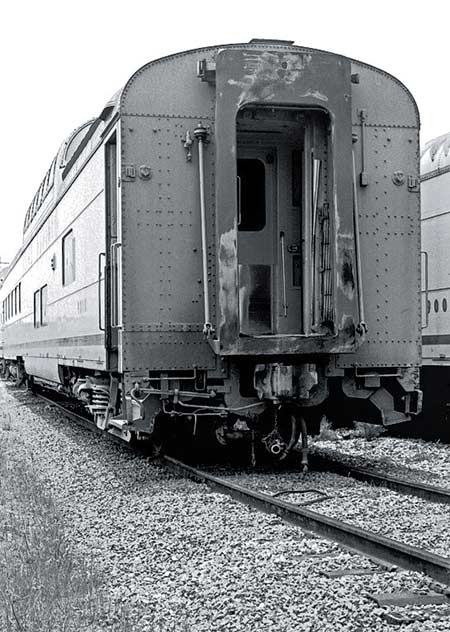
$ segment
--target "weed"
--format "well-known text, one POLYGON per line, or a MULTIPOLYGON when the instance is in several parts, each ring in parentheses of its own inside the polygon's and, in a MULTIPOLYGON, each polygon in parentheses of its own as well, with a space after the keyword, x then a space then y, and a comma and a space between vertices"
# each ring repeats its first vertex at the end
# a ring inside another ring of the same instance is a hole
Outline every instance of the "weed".
POLYGON ((0 440, 0 631, 5 632, 146 632, 187 632, 191 629, 184 610, 178 611, 168 620, 163 620, 153 612, 139 612, 130 605, 114 599, 106 589, 107 578, 98 571, 93 559, 86 561, 70 544, 62 517, 45 482, 39 476, 39 458, 30 451, 20 433, 28 431, 13 420, 7 411, 0 418, 0 440))
MULTIPOLYGON (((66 538, 63 523, 51 496, 44 485, 35 474, 31 462, 23 455, 19 457, 13 447, 13 442, 19 441, 17 434, 2 442, 0 456, 0 604, 1 628, 8 632, 75 632, 101 630, 103 623, 110 619, 114 608, 105 597, 102 587, 102 579, 96 572, 93 565, 73 553, 66 538)), ((118 632, 133 631, 125 612, 114 612, 115 625, 107 628, 118 632)))
POLYGON ((11 414, 8 412, 4 413, 3 412, 0 422, 0 429, 7 432, 11 431, 12 426, 11 419, 11 414))
POLYGON ((325 416, 320 420, 320 430, 319 434, 316 438, 316 440, 323 441, 334 441, 338 439, 338 435, 334 429, 333 431, 330 421, 329 422, 325 416))
POLYGON ((355 430, 355 436, 364 438, 368 441, 371 441, 377 438, 382 434, 386 432, 385 428, 381 425, 362 422, 354 422, 355 430))

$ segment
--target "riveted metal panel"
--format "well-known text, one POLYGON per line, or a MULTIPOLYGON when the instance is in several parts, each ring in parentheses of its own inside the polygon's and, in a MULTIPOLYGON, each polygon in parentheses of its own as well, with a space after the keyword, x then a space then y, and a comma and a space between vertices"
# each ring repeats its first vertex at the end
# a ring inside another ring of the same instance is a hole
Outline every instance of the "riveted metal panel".
MULTIPOLYGON (((190 181, 188 174, 196 168, 195 146, 192 163, 187 162, 185 149, 177 153, 175 147, 187 130, 192 131, 199 121, 210 128, 212 142, 206 149, 210 290, 218 283, 217 330, 227 320, 224 338, 230 351, 237 336, 237 311, 235 251, 236 236, 234 179, 235 159, 235 114, 246 103, 317 106, 333 114, 338 173, 334 174, 336 197, 341 207, 333 210, 337 236, 335 255, 336 263, 337 310, 345 340, 317 344, 316 352, 331 353, 354 351, 354 328, 358 320, 356 291, 349 292, 348 267, 339 269, 339 261, 355 264, 352 212, 351 177, 348 165, 351 160, 351 121, 354 134, 361 140, 361 110, 366 110, 365 122, 367 186, 358 187, 364 301, 369 330, 368 341, 359 352, 339 356, 338 366, 418 363, 419 313, 414 287, 418 286, 419 240, 415 226, 418 210, 418 196, 416 187, 418 147, 418 112, 412 97, 400 82, 383 72, 360 63, 333 55, 296 47, 256 44, 193 51, 154 62, 137 72, 124 89, 122 97, 122 162, 136 168, 134 178, 122 178, 124 265, 124 332, 148 332, 148 323, 159 324, 164 331, 171 323, 202 324, 200 258, 188 255, 189 245, 199 241, 199 216, 192 212, 192 232, 183 230, 174 238, 173 214, 182 209, 184 219, 189 210, 198 211, 197 173, 190 181), (211 82, 198 80, 193 66, 202 59, 217 71, 208 71, 211 82), (215 173, 222 173, 217 185, 218 205, 214 212, 215 173), (139 178, 139 166, 149 167, 151 178, 139 178), (186 275, 170 277, 173 263, 186 275), (218 146, 219 169, 214 166, 214 142, 218 146), (410 292, 397 289, 401 279, 410 292), (343 115, 352 104, 348 124, 343 115), (216 277, 216 253, 221 274, 216 277), (215 93, 219 98, 215 122, 215 93), (384 307, 378 300, 383 292, 384 307), (159 273, 153 282, 155 266, 159 273), (214 233, 217 237, 217 254, 215 248, 214 233), (323 76, 323 85, 316 79, 323 76), (177 182, 172 184, 175 171, 177 182)), ((358 145, 355 150, 358 175, 362 169, 358 145)), ((198 349, 205 344, 200 335, 198 349)), ((306 346, 310 353, 312 338, 306 346)))
POLYGON ((419 365, 421 357, 420 254, 420 231, 419 160, 418 115, 414 100, 401 83, 380 71, 354 65, 351 71, 359 73, 359 83, 353 86, 353 131, 355 139, 356 172, 360 180, 357 187, 365 312, 368 331, 365 344, 354 354, 337 357, 337 367, 362 366, 390 366, 419 365), (364 172, 365 180, 359 175, 364 172))
POLYGON ((171 118, 180 118, 191 119, 196 124, 199 120, 214 119, 215 100, 214 95, 214 88, 198 79, 196 70, 197 62, 204 58, 210 61, 215 53, 215 49, 204 49, 175 55, 151 62, 137 71, 128 82, 123 91, 121 101, 121 109, 122 115, 137 115, 151 117, 159 116, 171 118))
POLYGON ((202 332, 177 332, 173 333, 167 332, 147 332, 125 331, 122 338, 123 348, 123 359, 126 371, 171 370, 183 370, 192 368, 205 369, 215 368, 215 357, 211 348, 205 341, 202 332))
POLYGON ((396 78, 383 71, 359 62, 352 62, 352 75, 358 76, 358 83, 352 83, 352 107, 354 124, 359 124, 358 112, 362 109, 366 108, 369 116, 367 124, 371 126, 383 126, 418 129, 420 124, 417 106, 409 90, 396 78))
POLYGON ((124 371, 146 369, 180 369, 192 367, 215 368, 215 356, 202 333, 203 319, 203 295, 198 148, 195 143, 185 146, 187 138, 194 139, 193 131, 200 121, 208 128, 209 142, 205 150, 205 166, 208 248, 208 270, 212 310, 214 316, 215 296, 214 184, 215 168, 214 122, 211 116, 214 90, 200 82, 196 75, 196 58, 188 55, 149 65, 137 73, 124 90, 121 143, 122 165, 122 325, 122 366, 124 371))

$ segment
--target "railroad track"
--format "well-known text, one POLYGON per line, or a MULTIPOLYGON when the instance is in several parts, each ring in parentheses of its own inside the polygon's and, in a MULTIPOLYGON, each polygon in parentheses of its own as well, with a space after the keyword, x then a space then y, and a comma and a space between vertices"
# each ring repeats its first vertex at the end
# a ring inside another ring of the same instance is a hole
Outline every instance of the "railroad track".
MULTIPOLYGON (((286 521, 351 549, 375 561, 377 567, 374 572, 392 571, 397 566, 407 570, 422 572, 438 582, 450 586, 450 559, 372 532, 334 518, 323 515, 306 507, 285 501, 275 495, 259 492, 221 478, 187 464, 168 455, 159 457, 159 463, 176 474, 206 485, 215 491, 225 494, 244 504, 267 513, 275 514, 286 521)), ((333 459, 315 457, 314 463, 322 469, 388 488, 400 493, 416 496, 431 502, 450 503, 450 491, 442 488, 412 482, 366 469, 353 467, 333 459)), ((66 416, 100 434, 105 435, 87 418, 69 409, 64 404, 38 392, 35 396, 62 410, 66 416)), ((447 603, 447 595, 429 597, 429 603, 447 603)), ((406 600, 399 597, 399 604, 406 600)), ((115 436, 107 435, 116 440, 115 436)))
POLYGON ((404 479, 386 474, 382 474, 374 469, 358 467, 340 461, 334 457, 329 457, 322 455, 314 455, 311 459, 312 469, 319 469, 323 471, 332 472, 344 476, 349 476, 357 480, 388 488, 398 493, 421 498, 429 502, 434 502, 450 504, 450 490, 436 486, 415 482, 414 483, 404 479))
MULTIPOLYGON (((103 435, 107 434, 98 428, 91 419, 78 413, 66 406, 61 402, 46 395, 38 391, 33 392, 33 394, 36 398, 46 402, 52 406, 56 407, 62 411, 75 422, 85 427, 99 435, 103 435)), ((109 435, 107 436, 115 439, 114 435, 109 435)))
MULTIPOLYGON (((266 565, 271 578, 278 586, 278 594, 283 594, 283 587, 299 588, 296 598, 301 601, 302 588, 313 591, 319 605, 324 598, 321 616, 336 618, 334 607, 339 612, 341 597, 344 605, 348 597, 351 608, 343 610, 343 621, 348 615, 350 628, 352 613, 360 613, 359 604, 365 614, 377 621, 377 629, 381 617, 391 625, 405 624, 412 621, 435 621, 439 618, 445 619, 440 628, 432 626, 425 629, 443 630, 450 620, 449 601, 443 585, 438 586, 424 575, 407 573, 383 560, 361 555, 350 548, 342 548, 331 539, 327 540, 299 531, 298 527, 287 529, 278 517, 268 518, 255 510, 251 511, 227 499, 208 495, 203 484, 195 490, 192 485, 186 483, 188 475, 184 468, 168 480, 161 468, 150 466, 145 460, 134 456, 132 460, 133 467, 127 474, 144 469, 154 473, 148 483, 149 487, 155 486, 156 494, 168 488, 177 496, 178 489, 183 497, 181 507, 189 506, 193 499, 197 499, 199 514, 206 516, 217 511, 218 542, 224 538, 224 548, 236 556, 234 568, 240 568, 241 558, 237 543, 243 547, 242 560, 247 560, 251 572, 253 560, 246 557, 246 550, 250 545, 255 552, 255 577, 262 572, 261 565, 266 565), (226 533, 239 532, 240 527, 253 539, 248 545, 245 537, 241 543, 237 533, 228 542, 226 533), (332 594, 333 612, 325 603, 332 594), (278 540, 281 532, 287 541, 278 540), (373 600, 373 605, 367 602, 368 598, 373 600), (253 525, 246 532, 247 525, 253 525)), ((293 472, 285 468, 275 473, 255 470, 251 471, 244 467, 217 467, 209 465, 211 474, 238 484, 268 490, 274 494, 281 489, 302 488, 317 480, 318 486, 329 494, 334 485, 346 495, 345 489, 371 490, 365 485, 348 482, 334 475, 313 474, 302 477, 298 469, 293 472)), ((53 426, 57 435, 63 432, 63 446, 66 436, 71 447, 74 438, 82 453, 86 444, 90 445, 89 452, 96 462, 102 462, 102 442, 89 440, 85 432, 71 430, 67 417, 74 418, 74 412, 66 409, 64 400, 58 405, 49 396, 41 400, 19 391, 19 406, 25 406, 34 412, 33 418, 41 413, 47 420, 41 422, 47 430, 53 426)), ((172 525, 180 538, 180 551, 184 550, 184 541, 194 536, 188 529, 186 535, 169 522, 167 528, 169 537, 173 536, 172 525)), ((214 537, 214 523, 203 543, 195 530, 195 538, 206 550, 200 553, 200 557, 209 550, 208 544, 214 537)), ((112 450, 116 455, 109 463, 128 462, 128 458, 112 450)), ((156 516, 159 525, 166 511, 156 502, 152 512, 162 511, 161 516, 156 516)), ((144 534, 149 519, 143 511, 136 514, 142 519, 142 527, 144 534)), ((358 614, 354 622, 354 629, 361 627, 364 619, 358 614)), ((197 466, 203 482, 206 465, 197 466)), ((194 519, 197 515, 192 506, 187 513, 194 519)), ((378 490, 373 490, 373 500, 382 495, 378 490)), ((75 414, 76 419, 85 425, 85 419, 75 414)), ((26 420, 27 413, 20 412, 19 418, 26 420)), ((111 453, 107 445, 103 445, 106 455, 111 453)), ((30 427, 40 430, 35 420, 30 427)), ((89 498, 90 504, 95 507, 95 498, 89 498)), ((314 509, 322 511, 322 505, 316 505, 314 509)), ((341 520, 347 520, 344 513, 340 513, 341 520)), ((72 454, 72 448, 61 453, 72 454)), ((339 494, 334 494, 334 499, 339 502, 339 494)), ((121 473, 116 470, 113 481, 121 473)), ((400 498, 400 502, 405 505, 405 498, 400 498)), ((221 562, 227 564, 226 555, 221 562)), ((96 429, 90 421, 89 428, 96 429)), ((133 476, 127 478, 132 483, 133 476)), ((87 528, 86 537, 91 532, 87 528)), ((289 497, 281 496, 282 501, 289 497)))
POLYGON ((437 581, 450 586, 450 559, 360 528, 350 524, 280 499, 272 495, 249 489, 202 471, 169 456, 164 456, 161 460, 170 470, 196 481, 207 485, 213 490, 226 494, 243 503, 265 512, 275 514, 288 522, 353 549, 370 558, 378 560, 389 567, 399 566, 405 569, 424 573, 437 581))

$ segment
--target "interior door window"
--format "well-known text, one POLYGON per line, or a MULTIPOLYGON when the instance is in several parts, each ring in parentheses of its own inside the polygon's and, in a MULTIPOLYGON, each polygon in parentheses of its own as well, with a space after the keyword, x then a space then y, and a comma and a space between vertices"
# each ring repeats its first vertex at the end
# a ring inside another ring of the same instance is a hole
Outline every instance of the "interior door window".
POLYGON ((241 231, 260 231, 265 227, 266 223, 265 175, 265 165, 260 159, 237 159, 237 174, 238 178, 237 183, 238 207, 238 229, 241 231))

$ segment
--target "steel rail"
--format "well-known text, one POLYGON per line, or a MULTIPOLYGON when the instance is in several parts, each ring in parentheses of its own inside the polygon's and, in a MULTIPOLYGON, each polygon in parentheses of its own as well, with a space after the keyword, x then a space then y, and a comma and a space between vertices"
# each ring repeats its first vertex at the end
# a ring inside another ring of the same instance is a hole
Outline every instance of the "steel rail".
POLYGON ((206 484, 212 489, 230 496, 234 499, 267 513, 275 514, 290 523, 351 548, 366 556, 379 559, 390 564, 398 565, 404 569, 423 573, 442 583, 450 585, 450 559, 432 553, 397 541, 382 535, 370 532, 353 525, 344 522, 280 500, 264 493, 248 489, 196 469, 168 456, 161 457, 161 463, 171 470, 198 482, 206 484))
MULTIPOLYGON (((386 474, 382 474, 372 469, 357 467, 346 463, 340 462, 333 458, 322 455, 310 455, 312 468, 329 471, 344 476, 350 477, 360 481, 391 489, 395 492, 424 499, 429 502, 435 502, 443 504, 450 504, 450 490, 440 487, 418 482, 412 482, 386 474)), ((70 410, 60 403, 39 393, 34 393, 35 396, 58 408, 77 422, 100 435, 108 435, 108 438, 113 437, 117 439, 116 435, 111 435, 99 429, 92 420, 70 410)), ((124 441, 118 441, 122 444, 127 445, 124 441)))
POLYGON ((331 457, 320 455, 313 455, 311 459, 314 469, 319 469, 333 472, 345 476, 349 476, 357 480, 388 488, 396 492, 406 495, 418 497, 426 500, 430 502, 436 502, 446 504, 450 504, 450 490, 440 487, 418 482, 411 482, 407 480, 389 475, 380 473, 372 469, 359 467, 338 461, 331 457))
MULTIPOLYGON (((328 539, 355 550, 372 559, 377 558, 386 563, 396 565, 404 569, 423 573, 442 583, 450 585, 450 559, 397 541, 382 535, 370 532, 355 526, 279 499, 270 495, 249 489, 201 471, 172 457, 165 455, 155 460, 169 469, 198 482, 206 484, 212 489, 230 496, 236 500, 266 513, 275 514, 286 521, 328 539)), ((373 475, 375 479, 389 480, 396 485, 400 483, 420 492, 421 488, 428 494, 430 489, 437 491, 447 499, 450 493, 446 490, 425 485, 409 484, 405 481, 379 475, 333 461, 334 465, 343 472, 352 470, 369 480, 373 475)), ((116 442, 127 449, 132 448, 122 441, 118 441, 116 437, 98 429, 96 425, 85 417, 67 409, 61 404, 37 392, 37 397, 55 406, 83 426, 116 442)), ((430 499, 430 495, 423 495, 422 498, 430 499)))
POLYGON ((65 416, 74 421, 76 425, 97 435, 117 445, 126 450, 134 453, 138 452, 142 455, 150 458, 145 452, 144 448, 138 445, 128 443, 116 435, 101 429, 97 426, 93 420, 88 418, 65 407, 62 403, 48 397, 38 392, 33 392, 34 396, 48 403, 63 412, 65 416))
POLYGON ((46 396, 38 392, 34 392, 33 395, 37 398, 42 400, 59 409, 79 424, 99 434, 107 434, 96 426, 94 422, 88 418, 67 408, 61 403, 46 396))

